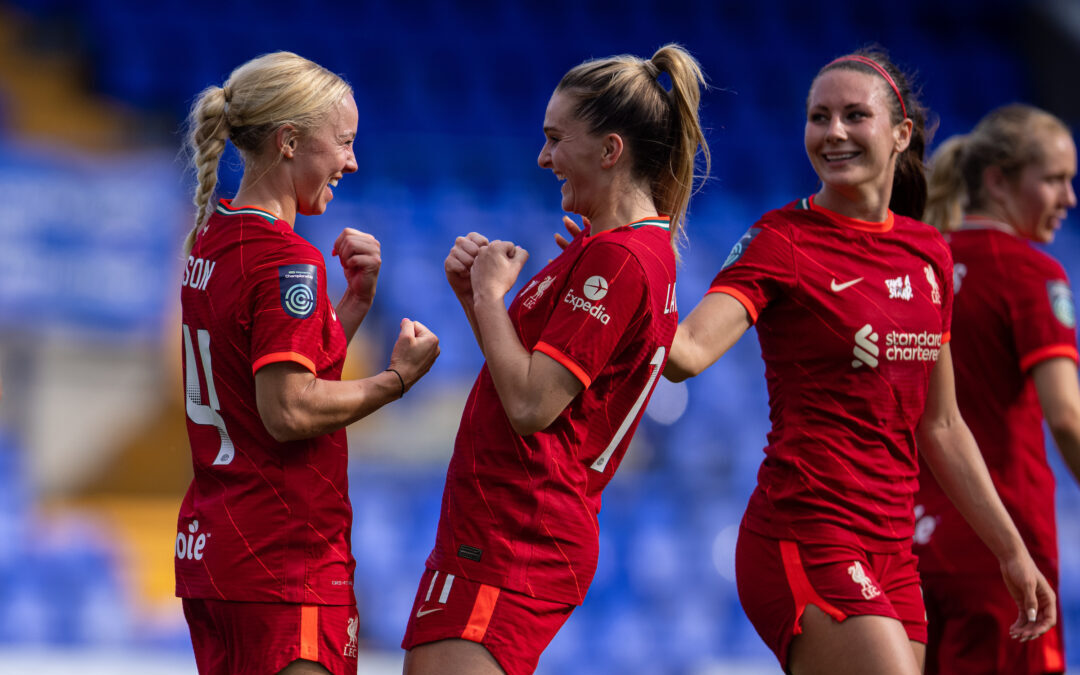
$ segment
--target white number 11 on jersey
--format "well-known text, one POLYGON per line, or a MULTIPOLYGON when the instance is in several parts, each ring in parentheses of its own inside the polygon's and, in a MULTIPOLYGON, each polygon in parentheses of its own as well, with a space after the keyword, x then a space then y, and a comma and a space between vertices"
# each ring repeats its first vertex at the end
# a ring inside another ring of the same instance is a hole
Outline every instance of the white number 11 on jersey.
POLYGON ((661 368, 667 351, 664 346, 659 346, 649 364, 650 368, 650 375, 644 387, 639 396, 607 447, 593 463, 590 468, 599 472, 603 472, 611 456, 620 444, 648 398, 661 372, 661 368))
POLYGON ((219 413, 220 407, 213 380, 210 351, 210 333, 204 329, 197 329, 197 335, 200 355, 207 388, 207 397, 209 405, 204 404, 199 380, 190 328, 187 324, 183 324, 183 332, 186 366, 185 370, 186 414, 195 424, 215 426, 221 438, 219 453, 212 464, 217 465, 227 465, 233 461, 235 454, 234 447, 223 420, 219 413))

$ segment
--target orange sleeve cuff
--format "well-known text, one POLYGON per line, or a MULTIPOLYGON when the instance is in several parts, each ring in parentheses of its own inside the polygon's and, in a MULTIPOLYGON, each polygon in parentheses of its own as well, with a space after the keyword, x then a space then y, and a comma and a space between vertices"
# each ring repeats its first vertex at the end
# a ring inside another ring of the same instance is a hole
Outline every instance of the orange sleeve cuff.
POLYGON ((314 362, 305 356, 295 352, 278 352, 265 355, 256 360, 252 365, 252 371, 253 375, 261 368, 269 364, 288 361, 297 363, 305 367, 314 374, 318 374, 314 362))
POLYGON ((1075 362, 1080 362, 1080 356, 1076 347, 1066 344, 1060 345, 1052 345, 1037 349, 1021 358, 1020 363, 1021 372, 1027 372, 1030 368, 1043 361, 1057 357, 1064 357, 1072 359, 1075 362))
POLYGON ((715 286, 708 289, 706 294, 718 292, 727 294, 734 298, 742 304, 751 318, 751 324, 756 323, 759 314, 756 308, 750 299, 740 291, 732 287, 726 286, 715 286))
POLYGON ((592 379, 584 370, 565 355, 554 347, 542 341, 535 345, 534 350, 542 353, 548 356, 566 368, 576 377, 580 380, 586 389, 591 385, 592 379))

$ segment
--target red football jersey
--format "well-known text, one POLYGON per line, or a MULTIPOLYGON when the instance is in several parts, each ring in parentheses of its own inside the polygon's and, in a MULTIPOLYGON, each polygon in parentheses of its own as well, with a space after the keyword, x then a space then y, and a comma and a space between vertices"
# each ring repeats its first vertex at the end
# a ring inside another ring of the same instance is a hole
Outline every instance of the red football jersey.
POLYGON ((256 407, 254 372, 268 363, 288 361, 299 363, 323 379, 339 380, 346 350, 345 336, 327 295, 325 264, 320 252, 272 214, 250 207, 233 208, 223 199, 198 235, 188 260, 181 293, 187 421, 195 475, 180 509, 175 547, 176 592, 179 597, 246 601, 352 605, 354 561, 350 544, 352 513, 348 496, 346 436, 344 430, 307 440, 279 443, 267 433, 256 407))
POLYGON ((678 320, 675 304, 675 261, 666 217, 641 221, 593 236, 581 236, 526 284, 510 305, 509 315, 526 350, 548 354, 578 377, 585 388, 546 430, 522 437, 512 429, 485 364, 466 403, 447 474, 437 538, 428 567, 550 601, 581 604, 595 572, 598 552, 598 520, 602 491, 618 467, 666 361, 678 320))
POLYGON ((913 529, 912 500, 917 484, 915 429, 923 413, 930 374, 949 335, 952 294, 952 264, 948 249, 940 234, 928 225, 890 213, 884 224, 858 221, 821 209, 810 198, 764 214, 735 247, 709 291, 731 294, 745 306, 756 326, 765 364, 772 426, 755 490, 743 519, 747 528, 771 538, 849 544, 871 551, 899 550, 909 544, 913 529))
MULTIPOLYGON (((955 326, 953 348, 959 408, 975 437, 997 489, 1031 553, 1047 576, 1058 567, 1055 516, 1055 481, 1046 457, 1042 411, 1029 370, 1038 363, 1053 357, 1077 358, 1075 313, 1067 277, 1059 263, 1011 233, 970 222, 963 229, 948 236, 955 262, 955 326)), ((947 499, 930 472, 926 471, 916 503, 919 522, 914 540, 923 571, 953 572, 998 569, 998 562, 947 499)))

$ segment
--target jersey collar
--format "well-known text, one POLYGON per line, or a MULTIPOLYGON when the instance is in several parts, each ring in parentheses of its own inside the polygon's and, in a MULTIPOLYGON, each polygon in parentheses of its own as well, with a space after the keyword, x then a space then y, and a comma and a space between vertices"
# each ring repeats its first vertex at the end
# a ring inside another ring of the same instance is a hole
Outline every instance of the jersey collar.
POLYGON ((255 215, 263 218, 273 225, 278 219, 275 215, 267 211, 252 206, 232 207, 230 199, 221 199, 215 208, 215 212, 221 215, 231 216, 236 215, 255 215))
POLYGON ((814 201, 814 196, 799 201, 799 207, 826 215, 834 222, 842 226, 862 231, 878 233, 890 232, 894 225, 895 217, 892 211, 888 210, 886 219, 881 222, 866 221, 848 217, 817 205, 814 201))

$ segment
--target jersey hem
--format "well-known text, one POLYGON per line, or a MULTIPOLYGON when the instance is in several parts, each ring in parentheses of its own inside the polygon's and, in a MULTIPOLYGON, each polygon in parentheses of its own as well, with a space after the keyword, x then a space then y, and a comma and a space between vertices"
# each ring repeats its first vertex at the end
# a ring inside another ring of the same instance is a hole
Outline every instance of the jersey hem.
POLYGON ((759 313, 750 299, 740 291, 730 286, 713 286, 706 291, 706 295, 716 292, 728 294, 742 304, 751 317, 751 323, 754 324, 758 319, 759 313))

